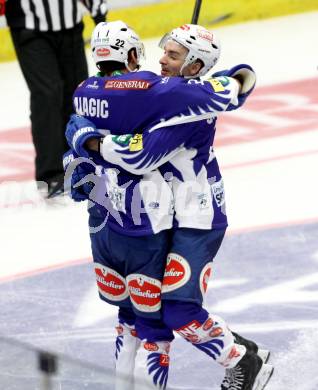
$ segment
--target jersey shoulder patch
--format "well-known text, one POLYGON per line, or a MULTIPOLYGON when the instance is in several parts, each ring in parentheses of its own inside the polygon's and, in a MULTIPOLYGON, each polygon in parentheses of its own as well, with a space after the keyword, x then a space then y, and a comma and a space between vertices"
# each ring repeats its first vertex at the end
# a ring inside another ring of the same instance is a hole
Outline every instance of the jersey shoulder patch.
POLYGON ((211 85, 215 93, 216 92, 221 92, 225 91, 225 89, 222 83, 219 79, 216 79, 212 78, 207 80, 211 85))

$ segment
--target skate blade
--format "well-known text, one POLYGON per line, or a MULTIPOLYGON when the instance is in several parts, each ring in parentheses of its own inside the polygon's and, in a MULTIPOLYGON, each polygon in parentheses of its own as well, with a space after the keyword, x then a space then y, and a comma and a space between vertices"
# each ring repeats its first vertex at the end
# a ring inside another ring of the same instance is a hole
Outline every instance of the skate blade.
POLYGON ((267 364, 263 364, 255 380, 252 390, 263 390, 268 383, 273 373, 274 369, 275 368, 271 365, 267 364))
POLYGON ((269 350, 259 349, 257 353, 258 356, 262 359, 263 363, 267 363, 270 357, 270 352, 269 350))

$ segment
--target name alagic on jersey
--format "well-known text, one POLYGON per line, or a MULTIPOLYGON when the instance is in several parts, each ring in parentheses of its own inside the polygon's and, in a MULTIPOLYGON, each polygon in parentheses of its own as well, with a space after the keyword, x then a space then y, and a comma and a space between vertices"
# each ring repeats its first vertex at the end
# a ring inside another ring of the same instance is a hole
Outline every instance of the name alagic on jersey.
POLYGON ((80 84, 74 93, 73 102, 76 113, 93 121, 97 128, 110 130, 114 134, 142 132, 144 128, 177 117, 182 121, 189 120, 196 120, 204 113, 213 117, 216 112, 224 111, 224 106, 227 106, 233 95, 230 88, 226 88, 222 91, 216 91, 210 82, 205 82, 198 84, 189 81, 180 77, 163 78, 151 72, 144 71, 111 77, 91 77, 80 84))
POLYGON ((108 101, 105 99, 99 99, 83 97, 74 97, 74 101, 73 99, 75 109, 77 114, 82 116, 89 117, 94 117, 106 119, 109 115, 108 106, 108 101))

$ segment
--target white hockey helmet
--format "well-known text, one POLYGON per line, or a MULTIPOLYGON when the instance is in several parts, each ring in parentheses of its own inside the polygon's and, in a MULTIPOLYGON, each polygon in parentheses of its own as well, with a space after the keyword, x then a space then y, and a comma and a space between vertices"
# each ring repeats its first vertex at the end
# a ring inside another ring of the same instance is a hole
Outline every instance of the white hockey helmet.
POLYGON ((205 74, 215 65, 219 58, 220 54, 220 43, 215 34, 201 26, 190 24, 185 24, 169 32, 161 39, 159 46, 164 49, 166 42, 170 40, 175 41, 189 50, 182 67, 180 71, 181 76, 182 74, 183 68, 199 59, 203 62, 204 66, 200 70, 196 76, 202 76, 205 74))
POLYGON ((136 49, 138 66, 139 65, 140 59, 144 57, 144 46, 139 37, 135 32, 135 31, 122 21, 116 21, 112 22, 102 22, 98 24, 93 31, 91 39, 91 49, 96 66, 99 62, 108 61, 116 61, 125 64, 126 68, 131 71, 128 66, 128 53, 132 48, 136 49))

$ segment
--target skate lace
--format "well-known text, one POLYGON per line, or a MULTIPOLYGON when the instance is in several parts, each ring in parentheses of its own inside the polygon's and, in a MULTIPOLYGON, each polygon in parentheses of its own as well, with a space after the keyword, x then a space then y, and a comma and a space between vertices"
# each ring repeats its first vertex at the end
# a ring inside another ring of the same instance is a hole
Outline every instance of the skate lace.
POLYGON ((226 369, 225 372, 225 376, 222 382, 221 386, 221 390, 225 390, 228 389, 231 382, 231 371, 233 370, 229 369, 226 369))
POLYGON ((230 369, 226 369, 225 376, 221 385, 221 390, 239 390, 243 389, 244 381, 244 374, 242 369, 240 366, 230 369))

